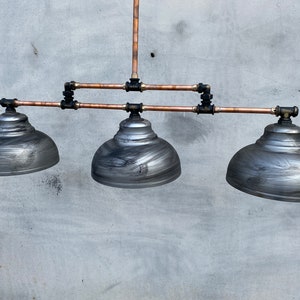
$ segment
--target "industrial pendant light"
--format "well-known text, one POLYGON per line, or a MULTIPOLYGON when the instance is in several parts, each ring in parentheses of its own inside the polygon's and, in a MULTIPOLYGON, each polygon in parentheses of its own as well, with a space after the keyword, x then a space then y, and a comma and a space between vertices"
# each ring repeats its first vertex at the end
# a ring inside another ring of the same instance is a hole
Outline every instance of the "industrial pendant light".
POLYGON ((33 126, 29 123, 26 115, 16 112, 14 108, 10 107, 7 107, 6 112, 0 115, 0 176, 17 175, 30 173, 42 170, 50 167, 56 164, 59 160, 59 156, 57 148, 55 144, 51 138, 45 134, 39 131, 36 131, 33 126))
POLYGON ((97 151, 94 156, 92 163, 92 177, 98 182, 109 186, 125 188, 143 188, 156 186, 171 182, 180 176, 181 170, 180 161, 176 151, 170 144, 156 135, 152 129, 150 121, 141 118, 139 114, 131 113, 130 117, 120 123, 120 128, 114 138, 104 143, 97 151))
POLYGON ((150 122, 140 117, 139 113, 149 111, 206 114, 228 113, 267 114, 275 115, 280 118, 279 123, 267 126, 263 135, 256 143, 248 146, 237 152, 229 163, 226 179, 234 187, 242 191, 261 197, 285 201, 300 202, 300 128, 292 124, 291 117, 296 117, 298 113, 298 107, 273 107, 269 108, 247 107, 227 107, 215 106, 212 102, 213 97, 210 85, 201 83, 191 84, 148 84, 141 81, 138 74, 138 54, 139 0, 133 0, 132 70, 131 77, 124 83, 82 82, 70 81, 65 83, 63 93, 64 99, 59 102, 34 101, 0 98, 0 105, 6 108, 6 112, 0 116, 0 175, 10 175, 34 172, 50 167, 59 161, 57 148, 52 140, 44 134, 35 130, 29 123, 25 115, 16 113, 14 107, 24 106, 47 107, 54 107, 64 109, 91 109, 122 110, 131 113, 129 118, 121 122, 119 131, 113 138, 102 145, 95 154, 92 163, 92 176, 97 182, 111 186, 125 188, 140 188, 158 186, 175 180, 180 174, 181 170, 179 158, 173 147, 162 139, 158 138, 151 128, 150 122), (201 104, 191 106, 157 105, 145 105, 141 103, 114 104, 110 103, 90 103, 80 102, 74 99, 74 91, 80 89, 103 89, 122 90, 128 92, 163 91, 171 91, 192 92, 200 95, 201 104))
POLYGON ((229 184, 242 191, 253 195, 271 199, 292 202, 300 202, 300 127, 293 125, 289 117, 287 118, 281 118, 277 124, 271 124, 266 127, 263 135, 256 142, 243 148, 234 155, 229 164, 226 178, 229 184))

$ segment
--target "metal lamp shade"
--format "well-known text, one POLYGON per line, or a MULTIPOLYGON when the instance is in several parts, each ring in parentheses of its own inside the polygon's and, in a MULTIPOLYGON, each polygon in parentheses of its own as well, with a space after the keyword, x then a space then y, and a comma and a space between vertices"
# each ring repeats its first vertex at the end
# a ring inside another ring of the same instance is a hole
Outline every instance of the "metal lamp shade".
POLYGON ((42 170, 50 167, 56 164, 59 160, 59 156, 57 148, 55 144, 51 138, 45 134, 39 131, 36 131, 33 126, 29 123, 26 115, 18 113, 14 110, 8 110, 4 113, 0 115, 0 176, 18 175, 30 173, 42 170))
POLYGON ((95 153, 92 163, 92 175, 93 179, 100 183, 110 186, 124 188, 143 188, 156 186, 168 183, 179 177, 181 172, 180 160, 176 151, 170 144, 156 135, 151 128, 151 123, 147 120, 143 119, 138 115, 134 115, 120 123, 120 128, 114 138, 104 143, 95 153))
POLYGON ((292 202, 300 202, 300 127, 294 125, 290 124, 273 124, 266 127, 263 136, 254 144, 249 145, 243 148, 234 155, 229 164, 226 178, 229 184, 242 191, 253 195, 271 199, 292 202))

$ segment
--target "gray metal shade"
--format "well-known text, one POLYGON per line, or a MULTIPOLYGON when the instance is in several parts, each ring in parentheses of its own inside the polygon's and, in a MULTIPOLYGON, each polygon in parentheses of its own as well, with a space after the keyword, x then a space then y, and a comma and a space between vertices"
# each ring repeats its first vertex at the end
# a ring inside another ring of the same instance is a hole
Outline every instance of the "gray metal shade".
POLYGON ((0 115, 0 176, 16 175, 25 174, 42 170, 50 167, 56 164, 59 160, 59 156, 57 148, 55 144, 51 138, 45 134, 39 131, 36 131, 33 126, 29 123, 26 115, 17 112, 13 109, 7 109, 6 112, 0 115))
POLYGON ((290 123, 268 125, 265 129, 263 136, 254 143, 243 148, 234 155, 229 164, 226 177, 229 184, 242 191, 253 195, 276 200, 295 202, 300 202, 300 127, 294 125, 290 123))
POLYGON ((92 176, 97 182, 114 187, 127 188, 141 188, 157 186, 171 182, 180 176, 181 170, 180 161, 177 153, 173 147, 167 142, 156 135, 151 128, 151 123, 147 120, 143 119, 138 115, 134 115, 120 123, 120 128, 114 138, 104 143, 95 153, 92 163, 92 176))

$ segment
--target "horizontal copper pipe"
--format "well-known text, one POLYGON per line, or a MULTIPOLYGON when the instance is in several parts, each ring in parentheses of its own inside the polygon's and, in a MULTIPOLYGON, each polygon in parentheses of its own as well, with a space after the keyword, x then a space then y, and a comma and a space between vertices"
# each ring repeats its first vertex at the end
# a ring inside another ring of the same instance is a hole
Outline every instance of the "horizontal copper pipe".
POLYGON ((14 104, 16 107, 21 106, 31 106, 48 107, 60 107, 61 105, 61 103, 59 102, 54 102, 36 101, 28 101, 18 100, 14 100, 14 104))
MULTIPOLYGON (((196 106, 161 106, 147 105, 143 105, 142 108, 143 111, 163 111, 168 112, 166 111, 173 112, 196 112, 197 108, 196 106)), ((93 109, 101 109, 122 110, 126 110, 126 104, 113 104, 91 103, 84 103, 78 102, 74 105, 76 109, 82 108, 93 109)), ((14 100, 15 106, 28 106, 51 107, 59 107, 61 106, 60 102, 48 102, 36 101, 32 101, 14 100)))
POLYGON ((275 114, 276 110, 275 108, 257 108, 239 107, 221 107, 215 106, 214 109, 214 113, 244 113, 251 114, 249 113, 260 114, 275 114))
POLYGON ((125 90, 125 84, 107 83, 81 83, 77 82, 73 85, 75 85, 75 89, 121 89, 125 90))
POLYGON ((164 85, 150 84, 146 84, 142 83, 141 86, 142 91, 149 90, 156 90, 175 91, 197 91, 198 87, 198 84, 192 85, 164 85))
POLYGON ((196 112, 197 110, 197 106, 165 106, 143 105, 142 107, 143 111, 156 111, 173 112, 196 112))
POLYGON ((98 109, 105 109, 120 110, 124 110, 126 109, 126 105, 120 104, 106 104, 88 103, 82 103, 78 102, 76 105, 76 108, 81 108, 98 109))
MULTIPOLYGON (((149 84, 141 83, 141 91, 151 90, 168 91, 190 91, 197 92, 198 90, 198 84, 190 85, 178 85, 166 84, 168 85, 149 84)), ((75 85, 75 89, 121 89, 125 90, 126 88, 126 84, 106 83, 83 83, 75 82, 74 87, 75 85)))
MULTIPOLYGON (((276 108, 262 108, 240 107, 222 107, 214 106, 214 113, 244 113, 251 114, 249 113, 258 114, 276 114, 276 108)), ((176 112, 192 112, 197 113, 198 106, 170 106, 148 105, 143 105, 142 108, 143 111, 153 111, 176 112)), ((126 104, 114 104, 92 103, 86 103, 76 102, 75 108, 103 109, 122 110, 126 110, 126 104)), ((28 106, 51 107, 61 107, 61 103, 59 102, 34 101, 14 100, 14 104, 16 107, 21 106, 28 106)))

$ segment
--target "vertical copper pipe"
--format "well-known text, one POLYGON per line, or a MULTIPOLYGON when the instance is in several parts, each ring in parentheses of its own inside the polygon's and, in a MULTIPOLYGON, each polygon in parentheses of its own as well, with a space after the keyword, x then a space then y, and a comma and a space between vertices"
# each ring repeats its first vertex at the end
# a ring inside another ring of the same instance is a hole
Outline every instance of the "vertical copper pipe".
POLYGON ((138 78, 138 40, 139 20, 139 0, 134 0, 133 7, 133 32, 132 51, 132 73, 131 78, 138 78))

